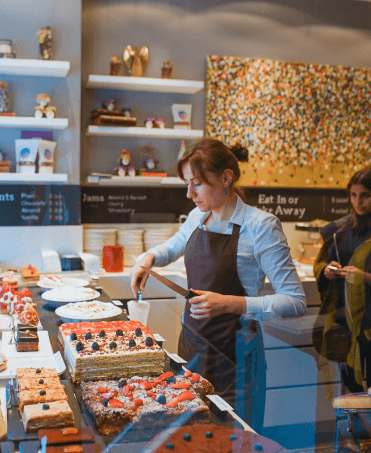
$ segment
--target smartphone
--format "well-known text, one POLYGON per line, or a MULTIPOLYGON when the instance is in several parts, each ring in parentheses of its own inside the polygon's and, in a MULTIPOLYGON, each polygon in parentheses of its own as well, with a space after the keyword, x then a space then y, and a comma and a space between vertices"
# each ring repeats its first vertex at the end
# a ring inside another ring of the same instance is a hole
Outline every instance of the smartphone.
POLYGON ((339 270, 338 268, 334 266, 329 265, 325 267, 329 268, 328 269, 336 271, 339 270))

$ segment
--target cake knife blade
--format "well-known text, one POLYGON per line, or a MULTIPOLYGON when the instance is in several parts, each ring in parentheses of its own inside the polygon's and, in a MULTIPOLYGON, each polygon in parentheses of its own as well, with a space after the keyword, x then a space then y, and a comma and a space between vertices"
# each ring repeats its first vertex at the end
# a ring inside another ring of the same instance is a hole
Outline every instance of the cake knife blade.
POLYGON ((187 299, 198 296, 198 294, 197 294, 191 290, 187 290, 178 285, 148 268, 141 266, 141 268, 145 270, 147 273, 151 275, 171 289, 181 295, 187 299))

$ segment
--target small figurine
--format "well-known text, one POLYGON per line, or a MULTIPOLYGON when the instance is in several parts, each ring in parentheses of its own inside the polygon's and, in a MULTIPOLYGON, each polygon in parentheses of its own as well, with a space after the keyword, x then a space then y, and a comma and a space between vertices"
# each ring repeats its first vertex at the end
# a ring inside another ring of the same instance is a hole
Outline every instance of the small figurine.
POLYGON ((144 165, 146 169, 150 170, 154 170, 156 167, 158 163, 158 162, 155 158, 151 157, 149 158, 148 158, 144 161, 144 165))
POLYGON ((52 31, 50 26, 47 26, 40 28, 37 34, 40 37, 38 38, 39 46, 40 58, 43 60, 51 60, 52 58, 52 31))
POLYGON ((134 166, 129 166, 128 169, 128 176, 132 177, 136 176, 136 170, 134 166))
POLYGON ((137 44, 134 51, 130 45, 127 45, 123 53, 123 60, 125 64, 128 68, 132 76, 137 77, 142 77, 145 70, 147 66, 149 57, 149 52, 148 47, 144 46, 140 49, 137 44))
POLYGON ((113 76, 121 76, 121 64, 119 58, 119 56, 115 55, 114 54, 111 58, 110 69, 110 75, 113 76))
POLYGON ((7 39, 0 39, 0 58, 16 58, 16 56, 14 52, 13 54, 12 47, 12 41, 7 39))
POLYGON ((126 176, 128 173, 129 167, 128 169, 131 159, 131 154, 130 152, 125 150, 126 149, 122 149, 121 153, 118 159, 119 165, 119 166, 114 169, 116 175, 121 176, 126 176))
POLYGON ((1 81, 0 84, 0 112, 2 113, 9 112, 10 105, 9 98, 9 92, 7 88, 8 84, 6 81, 1 81))
POLYGON ((166 125, 165 121, 161 118, 156 118, 148 117, 150 118, 146 118, 144 122, 144 126, 147 128, 159 128, 164 129, 166 125))
POLYGON ((162 78, 166 78, 170 79, 172 78, 172 74, 173 66, 170 60, 165 60, 167 61, 163 61, 162 72, 162 78))
POLYGON ((50 119, 56 117, 56 108, 53 106, 48 106, 49 101, 50 103, 50 98, 48 94, 44 93, 41 93, 37 95, 35 99, 38 105, 34 108, 34 116, 37 118, 41 118, 45 117, 50 119))
POLYGON ((133 117, 132 110, 129 108, 123 108, 121 111, 122 114, 127 118, 131 118, 133 117))
POLYGON ((111 111, 115 110, 116 102, 116 100, 114 99, 108 99, 110 100, 105 100, 102 104, 103 109, 105 109, 111 111))

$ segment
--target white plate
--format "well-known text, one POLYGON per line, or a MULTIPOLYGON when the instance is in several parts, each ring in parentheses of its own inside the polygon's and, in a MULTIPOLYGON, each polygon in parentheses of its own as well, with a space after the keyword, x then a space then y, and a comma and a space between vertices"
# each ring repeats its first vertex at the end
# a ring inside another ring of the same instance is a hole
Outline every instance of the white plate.
POLYGON ((12 332, 3 332, 2 337, 2 343, 1 347, 2 351, 8 359, 13 358, 21 358, 42 357, 49 356, 53 355, 53 352, 49 337, 48 331, 43 330, 38 332, 39 340, 39 351, 19 352, 16 349, 16 344, 8 344, 11 338, 12 332))
POLYGON ((122 313, 122 309, 110 303, 97 301, 95 302, 91 302, 90 304, 97 304, 100 308, 99 312, 95 312, 95 313, 91 310, 84 310, 85 306, 89 305, 89 302, 74 303, 62 306, 56 309, 55 313, 62 318, 63 322, 96 322, 104 320, 112 320, 122 313), (83 308, 80 312, 79 307, 83 308))
POLYGON ((92 300, 98 298, 100 295, 100 293, 90 288, 81 288, 65 287, 63 288, 56 288, 46 292, 40 296, 45 300, 55 302, 76 302, 92 300))
POLYGON ((89 285, 89 281, 84 279, 76 278, 65 278, 63 276, 59 282, 55 282, 47 278, 44 278, 44 279, 37 282, 37 286, 44 289, 52 289, 59 288, 67 286, 72 287, 84 287, 89 285))
MULTIPOLYGON (((11 321, 9 316, 8 315, 0 314, 0 332, 9 331, 11 331, 11 321)), ((18 316, 16 314, 14 317, 14 322, 16 329, 19 322, 18 316)), ((39 321, 37 326, 38 330, 43 330, 43 327, 39 321)))
POLYGON ((19 358, 13 358, 12 360, 8 360, 7 366, 4 370, 0 372, 0 379, 10 379, 10 372, 12 372, 13 378, 16 376, 16 372, 17 368, 30 368, 28 367, 37 368, 45 367, 48 368, 54 368, 59 375, 63 374, 66 370, 66 366, 64 362, 60 352, 59 351, 54 354, 49 356, 41 357, 19 358))

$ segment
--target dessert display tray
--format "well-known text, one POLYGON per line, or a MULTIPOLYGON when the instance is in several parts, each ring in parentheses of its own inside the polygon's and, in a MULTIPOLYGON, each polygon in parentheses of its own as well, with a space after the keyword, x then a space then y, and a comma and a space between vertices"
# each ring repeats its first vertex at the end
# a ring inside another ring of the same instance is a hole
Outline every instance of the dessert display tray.
MULTIPOLYGON (((15 441, 20 441, 27 440, 38 439, 38 432, 26 433, 21 420, 21 416, 17 407, 13 407, 8 410, 8 440, 15 441)), ((73 412, 75 419, 75 425, 77 428, 84 427, 88 426, 85 421, 78 404, 75 398, 72 386, 69 380, 60 380, 61 384, 64 385, 66 393, 68 397, 68 402, 73 412)))
POLYGON ((10 379, 11 374, 15 377, 17 368, 30 368, 28 367, 37 368, 45 367, 48 368, 54 368, 59 375, 63 374, 66 370, 66 366, 63 360, 61 353, 59 351, 54 354, 49 356, 43 357, 17 358, 13 358, 12 360, 8 360, 6 368, 0 372, 0 379, 10 379))
POLYGON ((54 282, 53 280, 49 280, 46 278, 37 282, 37 286, 43 289, 48 290, 56 288, 61 288, 66 286, 79 288, 77 287, 84 287, 89 285, 89 281, 84 279, 76 278, 70 278, 66 277, 65 279, 63 276, 59 282, 54 282))
POLYGON ((2 337, 2 343, 1 348, 2 352, 6 355, 7 359, 12 358, 20 358, 27 359, 25 358, 43 357, 52 356, 53 352, 49 337, 48 331, 43 330, 38 332, 39 340, 39 351, 19 352, 16 349, 16 345, 13 339, 13 344, 8 344, 12 336, 12 332, 3 332, 2 337))
POLYGON ((100 293, 90 288, 79 288, 65 287, 63 288, 55 288, 51 290, 44 292, 41 296, 48 304, 51 308, 57 308, 68 303, 73 302, 77 302, 88 301, 96 299, 100 297, 100 293))
POLYGON ((118 316, 122 314, 122 310, 118 307, 111 303, 107 302, 95 301, 97 302, 85 302, 89 305, 96 304, 97 309, 95 313, 92 306, 89 306, 89 310, 78 310, 78 308, 85 304, 83 301, 81 304, 75 303, 71 306, 71 304, 65 305, 57 308, 55 311, 56 314, 61 317, 62 321, 66 323, 92 322, 107 321, 111 321, 116 320, 118 316))

